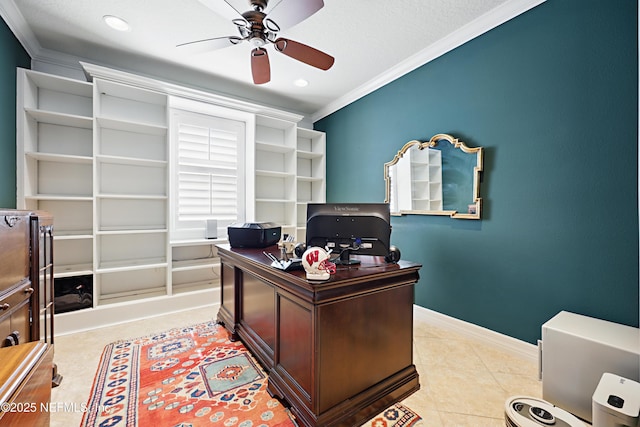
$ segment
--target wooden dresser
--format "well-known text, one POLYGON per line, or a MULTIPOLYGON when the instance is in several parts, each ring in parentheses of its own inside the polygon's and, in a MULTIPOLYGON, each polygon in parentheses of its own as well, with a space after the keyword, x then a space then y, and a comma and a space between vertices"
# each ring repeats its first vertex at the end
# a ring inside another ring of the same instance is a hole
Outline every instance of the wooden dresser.
POLYGON ((31 313, 34 289, 32 285, 30 265, 31 253, 30 215, 26 212, 6 210, 0 212, 0 347, 5 347, 31 341, 31 313))
POLYGON ((51 375, 52 369, 53 347, 41 341, 32 342, 4 348, 0 348, 0 407, 0 425, 7 426, 29 426, 34 427, 49 426, 50 420, 51 375))
POLYGON ((0 425, 10 425, 49 426, 49 404, 52 384, 57 385, 61 379, 56 370, 53 360, 53 218, 48 213, 41 211, 0 210, 0 425))
POLYGON ((0 348, 38 340, 53 344, 53 220, 50 214, 42 211, 0 210, 0 348))

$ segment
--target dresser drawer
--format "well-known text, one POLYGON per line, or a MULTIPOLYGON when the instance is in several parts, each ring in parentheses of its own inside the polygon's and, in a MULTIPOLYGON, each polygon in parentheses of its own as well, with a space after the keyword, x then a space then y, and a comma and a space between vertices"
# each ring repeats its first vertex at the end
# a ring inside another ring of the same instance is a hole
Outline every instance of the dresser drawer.
POLYGON ((0 316, 11 311, 26 299, 28 300, 34 291, 31 285, 31 283, 28 279, 23 281, 20 285, 10 289, 4 292, 0 292, 0 316))
POLYGON ((27 342, 31 340, 31 328, 30 315, 31 295, 33 291, 30 282, 26 281, 19 286, 12 288, 12 292, 4 293, 0 300, 0 347, 14 344, 27 342), (17 332, 18 341, 8 342, 7 337, 17 332))
POLYGON ((29 276, 29 253, 30 249, 29 240, 29 216, 25 213, 19 213, 0 210, 0 261, 0 293, 6 290, 17 283, 22 281, 29 276))
POLYGON ((40 342, 33 342, 7 348, 0 349, 0 360, 4 361, 0 369, 0 426, 21 426, 48 427, 50 423, 50 415, 46 408, 51 398, 51 378, 53 366, 53 347, 40 342))
POLYGON ((0 331, 2 331, 2 335, 0 335, 0 347, 4 347, 14 345, 21 344, 32 341, 31 337, 30 318, 30 309, 28 301, 25 301, 9 313, 6 320, 0 323, 0 331))

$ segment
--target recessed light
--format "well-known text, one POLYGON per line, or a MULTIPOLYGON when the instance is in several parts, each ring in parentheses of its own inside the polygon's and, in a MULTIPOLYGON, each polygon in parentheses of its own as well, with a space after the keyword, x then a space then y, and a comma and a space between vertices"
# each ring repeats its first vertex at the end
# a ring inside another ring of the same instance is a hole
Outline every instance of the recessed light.
POLYGON ((110 27, 118 31, 129 31, 130 27, 128 23, 123 19, 116 16, 110 15, 104 15, 103 18, 104 22, 110 27))
POLYGON ((304 87, 308 86, 309 82, 306 80, 301 78, 294 81, 294 85, 298 87, 304 87))

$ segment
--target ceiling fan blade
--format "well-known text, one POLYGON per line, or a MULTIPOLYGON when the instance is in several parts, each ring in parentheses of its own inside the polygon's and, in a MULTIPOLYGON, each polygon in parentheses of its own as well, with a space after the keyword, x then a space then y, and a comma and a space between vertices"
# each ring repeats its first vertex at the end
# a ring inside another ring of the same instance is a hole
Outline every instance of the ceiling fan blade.
POLYGON ((268 54, 266 50, 262 48, 256 48, 251 51, 251 64, 253 80, 255 84, 262 84, 266 83, 270 81, 270 64, 268 54))
POLYGON ((204 53, 234 45, 240 43, 243 39, 236 36, 227 36, 223 37, 219 37, 200 40, 179 44, 175 46, 191 53, 204 53))
POLYGON ((334 63, 334 58, 331 56, 323 52, 299 42, 283 38, 279 38, 274 41, 274 43, 276 50, 295 59, 317 68, 324 70, 331 68, 334 63))
POLYGON ((277 24, 282 29, 291 27, 306 19, 325 6, 323 0, 279 0, 276 4, 267 11, 267 18, 277 24))
POLYGON ((227 20, 232 21, 238 19, 244 20, 242 13, 238 10, 227 0, 199 0, 201 3, 213 11, 227 20))

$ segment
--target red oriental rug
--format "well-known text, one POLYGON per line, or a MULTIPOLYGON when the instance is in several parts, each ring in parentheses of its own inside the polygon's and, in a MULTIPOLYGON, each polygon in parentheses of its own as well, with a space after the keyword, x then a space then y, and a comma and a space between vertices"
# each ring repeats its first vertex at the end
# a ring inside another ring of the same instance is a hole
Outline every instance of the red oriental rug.
MULTIPOLYGON (((187 327, 174 329, 151 336, 115 342, 106 346, 103 352, 81 427, 166 427, 226 426, 249 427, 297 427, 292 415, 278 400, 271 397, 266 390, 268 376, 240 341, 229 342, 226 330, 212 321, 187 327)), ((398 404, 389 408, 365 425, 375 427, 407 427, 415 425, 421 418, 407 407, 398 404)))

